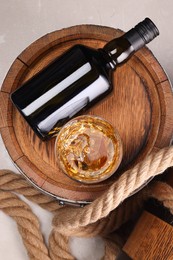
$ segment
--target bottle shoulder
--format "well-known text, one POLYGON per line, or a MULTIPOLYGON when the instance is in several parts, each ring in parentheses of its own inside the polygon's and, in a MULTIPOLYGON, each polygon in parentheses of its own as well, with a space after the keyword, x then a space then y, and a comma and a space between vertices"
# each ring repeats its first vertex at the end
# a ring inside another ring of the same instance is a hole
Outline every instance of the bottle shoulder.
POLYGON ((80 44, 76 44, 78 45, 73 46, 73 48, 81 52, 84 57, 85 57, 86 61, 90 62, 91 66, 95 67, 103 73, 106 77, 110 77, 110 76, 112 69, 110 65, 110 58, 104 53, 103 49, 96 49, 92 47, 80 44))

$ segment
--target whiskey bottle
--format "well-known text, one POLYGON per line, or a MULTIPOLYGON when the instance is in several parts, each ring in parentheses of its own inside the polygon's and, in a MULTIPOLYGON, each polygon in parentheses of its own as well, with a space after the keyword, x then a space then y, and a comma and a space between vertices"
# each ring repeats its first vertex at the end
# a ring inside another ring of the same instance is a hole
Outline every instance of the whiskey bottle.
POLYGON ((158 29, 152 21, 147 17, 145 20, 136 25, 136 26, 120 37, 112 40, 105 45, 102 49, 95 49, 82 45, 76 45, 71 48, 30 79, 14 92, 11 95, 11 100, 38 136, 43 140, 48 139, 57 133, 60 128, 70 119, 95 104, 111 92, 113 88, 112 81, 112 72, 119 66, 128 60, 132 54, 154 39, 159 33, 158 29))

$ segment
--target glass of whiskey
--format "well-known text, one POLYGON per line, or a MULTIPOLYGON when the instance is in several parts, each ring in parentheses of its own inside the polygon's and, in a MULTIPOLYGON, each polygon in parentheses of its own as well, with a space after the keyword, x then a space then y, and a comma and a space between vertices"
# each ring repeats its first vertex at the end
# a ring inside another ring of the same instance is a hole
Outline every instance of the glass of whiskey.
POLYGON ((122 142, 118 132, 111 124, 102 118, 97 116, 86 115, 82 115, 74 118, 64 125, 58 134, 56 139, 55 146, 55 152, 57 163, 64 173, 74 180, 89 184, 100 182, 108 178, 115 173, 121 162, 123 153, 122 142))

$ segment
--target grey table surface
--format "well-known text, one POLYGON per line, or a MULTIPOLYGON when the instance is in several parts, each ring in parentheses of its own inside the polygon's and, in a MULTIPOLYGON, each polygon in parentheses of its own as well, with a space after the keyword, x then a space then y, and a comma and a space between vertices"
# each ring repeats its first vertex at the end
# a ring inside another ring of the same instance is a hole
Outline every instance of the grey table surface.
MULTIPOLYGON (((173 81, 173 35, 172 31, 173 25, 173 0, 123 0, 121 1, 113 0, 24 0, 0 0, 0 83, 1 85, 9 68, 16 57, 30 44, 37 39, 49 32, 74 25, 83 24, 92 24, 108 26, 121 29, 126 31, 142 20, 146 17, 150 17, 158 27, 160 31, 160 36, 148 45, 162 66, 166 71, 171 81, 173 81)), ((8 217, 0 211, 0 228, 1 232, 0 241, 0 260, 28 260, 27 255, 15 223, 8 217)), ((71 239, 71 248, 73 252, 78 260, 99 260, 103 254, 104 250, 104 245, 100 238, 92 239, 71 239)), ((33 210, 37 215, 41 222, 41 226, 43 233, 47 240, 51 227, 51 223, 52 215, 46 211, 31 203, 30 204, 33 210)), ((0 136, 0 169, 10 169, 17 172, 11 161, 0 136)))

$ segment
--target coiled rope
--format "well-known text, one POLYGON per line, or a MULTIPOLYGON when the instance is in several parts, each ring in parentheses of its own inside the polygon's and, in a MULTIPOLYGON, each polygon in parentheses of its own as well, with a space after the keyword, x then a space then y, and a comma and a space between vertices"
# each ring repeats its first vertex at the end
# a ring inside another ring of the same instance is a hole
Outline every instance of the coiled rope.
POLYGON ((119 250, 120 245, 116 234, 109 236, 109 232, 115 231, 141 208, 145 200, 151 196, 162 202, 165 207, 169 208, 171 213, 173 213, 173 189, 165 183, 159 182, 153 182, 134 196, 129 197, 132 193, 144 184, 149 179, 164 172, 167 168, 173 166, 173 146, 159 150, 159 151, 151 154, 133 168, 123 173, 120 177, 102 196, 83 208, 65 207, 61 207, 55 199, 41 193, 29 184, 22 175, 16 174, 8 170, 0 170, 0 209, 13 218, 16 222, 26 248, 28 253, 29 259, 48 260, 48 259, 57 260, 69 259, 70 260, 75 259, 69 251, 68 244, 70 236, 77 236, 92 237, 99 235, 104 238, 106 247, 104 259, 110 260, 115 258, 119 250), (28 205, 16 195, 21 194, 31 201, 36 203, 40 206, 50 211, 54 214, 53 223, 53 228, 49 238, 49 246, 47 247, 40 229, 39 221, 28 205))

